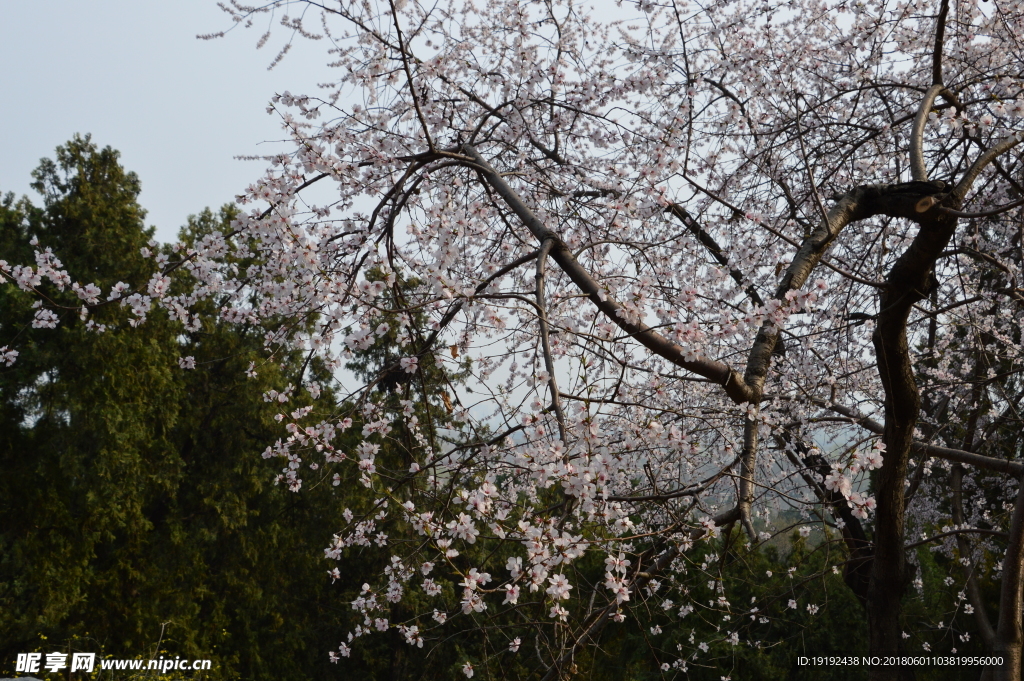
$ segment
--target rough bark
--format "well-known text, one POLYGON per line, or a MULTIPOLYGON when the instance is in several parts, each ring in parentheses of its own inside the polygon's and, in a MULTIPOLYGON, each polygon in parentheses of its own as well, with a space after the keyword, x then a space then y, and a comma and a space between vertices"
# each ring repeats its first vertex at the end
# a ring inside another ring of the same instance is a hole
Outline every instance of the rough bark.
MULTIPOLYGON (((871 655, 896 655, 901 647, 900 602, 906 588, 907 570, 904 546, 905 524, 905 480, 921 403, 906 333, 907 322, 913 305, 924 299, 935 283, 933 266, 955 231, 957 220, 933 206, 917 218, 920 228, 915 239, 894 265, 880 294, 879 311, 873 342, 876 352, 879 375, 885 391, 883 441, 886 446, 884 463, 875 480, 876 511, 874 553, 868 592, 869 640, 871 655)), ((870 678, 877 681, 912 677, 912 669, 872 668, 870 678)))

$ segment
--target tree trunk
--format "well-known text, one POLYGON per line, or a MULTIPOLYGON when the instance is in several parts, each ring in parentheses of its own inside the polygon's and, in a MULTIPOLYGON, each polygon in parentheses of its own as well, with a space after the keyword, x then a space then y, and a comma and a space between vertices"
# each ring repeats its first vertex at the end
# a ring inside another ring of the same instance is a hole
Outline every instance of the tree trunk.
MULTIPOLYGON (((914 374, 906 332, 907 322, 912 306, 925 298, 935 285, 934 264, 956 229, 956 219, 933 208, 916 220, 921 226, 914 240, 893 266, 880 297, 877 324, 873 338, 880 378, 885 391, 884 463, 875 480, 876 513, 874 555, 868 591, 869 644, 871 656, 897 655, 901 646, 900 600, 906 588, 907 577, 904 542, 905 482, 913 437, 919 416, 921 401, 914 374)), ((913 668, 874 667, 869 676, 874 681, 914 678, 913 668)))
MULTIPOLYGON (((890 324, 882 324, 881 314, 875 340, 879 370, 886 388, 884 441, 886 445, 884 463, 875 480, 876 511, 874 541, 874 553, 869 582, 867 604, 870 652, 872 656, 890 656, 898 654, 901 642, 900 603, 906 584, 906 564, 904 546, 905 481, 912 438, 920 404, 920 399, 910 366, 904 320, 898 322, 894 339, 884 335, 890 324)), ((869 678, 879 681, 913 677, 891 667, 873 667, 869 678)), ((886 308, 884 295, 882 309, 886 308)))
POLYGON ((1024 597, 1024 478, 1022 476, 1018 490, 1014 513, 1011 521, 1009 541, 1003 564, 1002 586, 1001 590, 999 618, 993 655, 1003 657, 1003 665, 994 669, 993 677, 994 681, 1020 681, 1022 671, 1022 644, 1024 640, 1022 629, 1022 597, 1024 597))

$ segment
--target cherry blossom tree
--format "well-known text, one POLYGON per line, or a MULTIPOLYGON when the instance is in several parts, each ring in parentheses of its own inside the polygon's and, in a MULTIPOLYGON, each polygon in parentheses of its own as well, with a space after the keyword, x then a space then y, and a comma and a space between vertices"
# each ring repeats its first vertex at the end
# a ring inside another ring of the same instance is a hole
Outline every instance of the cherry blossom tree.
MULTIPOLYGON (((165 259, 146 290, 95 292, 42 249, 34 266, 0 263, 5 277, 26 289, 65 288, 77 294, 82 315, 105 298, 121 302, 137 324, 154 305, 195 327, 192 306, 211 295, 229 295, 222 319, 267 327, 267 352, 297 347, 337 368, 391 332, 402 354, 350 395, 358 411, 339 414, 330 406, 281 414, 289 433, 271 449, 293 490, 339 467, 356 467, 376 502, 345 515, 328 558, 361 548, 390 552, 392 565, 380 584, 367 584, 353 606, 362 619, 334 656, 347 656, 362 637, 397 628, 414 647, 450 628, 483 628, 503 616, 501 652, 534 646, 548 680, 570 674, 582 649, 653 598, 717 621, 720 646, 757 646, 758 606, 690 603, 688 586, 710 569, 687 559, 699 546, 731 538, 757 546, 773 534, 780 509, 798 507, 845 548, 834 564, 863 606, 873 656, 920 652, 900 605, 915 579, 915 549, 933 545, 964 568, 951 576, 987 650, 1007 660, 992 678, 1020 678, 1024 581, 1020 371, 1024 230, 1021 143, 1024 7, 1020 2, 674 1, 587 5, 570 2, 308 2, 277 0, 250 7, 233 2, 223 7, 241 27, 267 27, 285 36, 276 62, 297 39, 324 43, 337 76, 318 93, 276 95, 272 103, 292 144, 238 200, 247 210, 224 232, 165 259), (469 367, 464 384, 412 389, 429 365, 469 367), (397 421, 417 435, 400 463, 375 458, 397 421), (438 603, 406 621, 388 621, 389 606, 416 593, 438 603), (363 443, 347 453, 331 445, 337 432, 361 425, 363 443), (184 268, 199 282, 188 295, 170 295, 168 279, 184 268), (994 613, 981 594, 993 582, 1001 593, 994 613), (578 567, 600 556, 602 578, 578 567), (247 270, 227 263, 233 261, 259 254, 247 270)), ((663 668, 684 670, 709 649, 691 638, 663 668)), ((52 326, 67 304, 54 295, 41 300, 36 322, 52 326)), ((296 390, 320 391, 300 377, 269 398, 285 403, 296 390)), ((877 666, 871 678, 894 679, 909 671, 877 666)), ((466 677, 498 657, 465 661, 466 677)), ((0 349, 7 363, 16 361, 14 345, 0 349)), ((268 29, 258 46, 278 40, 268 29)))

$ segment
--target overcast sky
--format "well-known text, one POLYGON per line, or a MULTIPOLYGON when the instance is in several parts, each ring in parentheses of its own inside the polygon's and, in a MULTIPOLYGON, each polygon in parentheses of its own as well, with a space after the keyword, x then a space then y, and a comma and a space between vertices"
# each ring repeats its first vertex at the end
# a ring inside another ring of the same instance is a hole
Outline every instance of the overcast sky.
MULTIPOLYGON (((266 102, 279 91, 314 93, 316 83, 332 78, 322 47, 300 39, 284 60, 268 73, 267 67, 276 55, 271 46, 257 52, 254 45, 268 24, 264 17, 254 30, 236 29, 217 41, 197 41, 196 35, 229 29, 233 22, 217 8, 214 0, 117 0, 18 2, 4 2, 0 11, 0 193, 14 192, 38 199, 29 187, 31 170, 75 133, 92 133, 95 143, 120 150, 124 167, 137 173, 142 181, 141 203, 148 211, 147 224, 157 226, 159 239, 172 240, 188 215, 229 201, 262 173, 262 162, 234 160, 233 156, 267 153, 276 147, 268 143, 281 137, 278 117, 266 114, 266 102)), ((279 24, 272 43, 280 45, 284 35, 279 24)))

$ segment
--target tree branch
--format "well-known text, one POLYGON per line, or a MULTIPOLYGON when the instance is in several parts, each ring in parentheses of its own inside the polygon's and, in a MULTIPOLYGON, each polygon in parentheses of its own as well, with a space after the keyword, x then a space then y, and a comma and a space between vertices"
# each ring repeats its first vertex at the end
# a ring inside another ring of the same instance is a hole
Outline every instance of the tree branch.
POLYGON ((942 62, 944 35, 946 19, 948 15, 949 5, 949 0, 942 0, 936 23, 935 36, 932 58, 932 81, 933 87, 937 85, 941 86, 943 82, 942 73, 942 62))
MULTIPOLYGON (((965 464, 979 468, 996 472, 1009 474, 1017 477, 1024 474, 1024 463, 990 457, 962 450, 924 443, 914 442, 911 446, 911 451, 924 453, 932 457, 965 464)), ((861 414, 855 410, 841 405, 833 404, 826 406, 826 402, 819 400, 812 400, 817 404, 826 408, 830 411, 846 416, 868 430, 879 435, 884 434, 884 427, 878 422, 861 414)))
POLYGON ((844 496, 837 492, 824 489, 820 483, 830 472, 829 464, 819 455, 811 455, 809 449, 802 441, 794 439, 789 431, 785 431, 776 436, 782 445, 787 456, 798 468, 799 473, 813 490, 823 504, 831 508, 832 514, 843 521, 842 535, 851 557, 844 568, 844 581, 862 604, 866 604, 872 552, 872 545, 865 532, 860 519, 853 515, 852 511, 844 496), (801 458, 784 446, 791 442, 799 453, 801 458), (812 471, 819 479, 807 471, 812 471))
POLYGON ((935 99, 941 91, 945 89, 940 83, 931 85, 921 102, 911 130, 910 143, 910 159, 912 176, 915 181, 928 182, 927 170, 923 155, 923 136, 928 117, 935 99))
POLYGON ((909 550, 943 538, 949 536, 955 536, 963 533, 982 534, 1003 537, 1009 537, 1007 533, 995 530, 990 530, 978 528, 962 528, 964 529, 953 530, 941 533, 925 539, 909 544, 905 545, 905 549, 909 550))
POLYGON ((975 212, 970 212, 958 211, 946 208, 941 209, 946 213, 953 216, 965 218, 980 218, 993 216, 1010 210, 1017 207, 1024 205, 1024 200, 1020 200, 1012 203, 985 211, 975 212))
POLYGON ((641 321, 630 322, 623 307, 609 295, 578 262, 558 236, 546 227, 526 205, 518 195, 472 145, 464 145, 463 150, 474 162, 474 167, 523 223, 539 242, 553 239, 552 258, 573 282, 607 318, 625 331, 638 342, 659 356, 682 368, 711 380, 722 386, 730 398, 737 403, 750 402, 751 390, 740 375, 726 364, 703 357, 695 360, 686 360, 684 348, 662 336, 641 321))
POLYGON ((563 443, 567 443, 565 420, 564 414, 561 406, 555 374, 555 367, 550 345, 548 324, 545 299, 545 270, 547 257, 556 241, 551 238, 543 240, 537 257, 535 281, 536 281, 536 294, 538 309, 538 322, 540 326, 540 335, 546 370, 549 375, 548 384, 552 402, 552 406, 558 425, 560 438, 563 443))
POLYGON ((763 307, 764 301, 753 286, 744 284, 742 272, 729 266, 728 259, 723 250, 711 234, 706 231, 681 205, 673 203, 666 210, 679 219, 687 229, 707 250, 720 265, 727 268, 730 276, 747 294, 756 305, 763 307))
POLYGON ((973 184, 984 168, 994 161, 1001 155, 1005 153, 1021 142, 1021 138, 1014 134, 1006 137, 1001 140, 975 160, 975 161, 957 184, 951 193, 951 197, 957 204, 962 203, 973 184))

